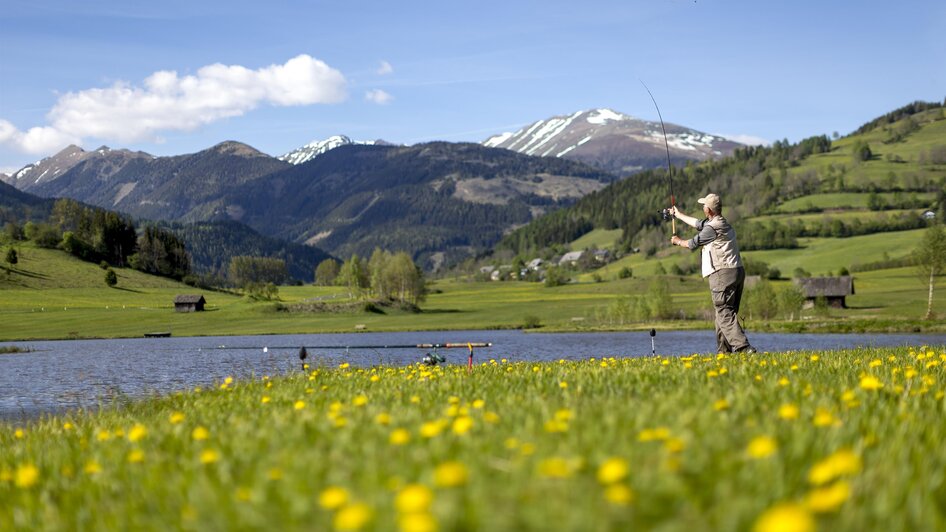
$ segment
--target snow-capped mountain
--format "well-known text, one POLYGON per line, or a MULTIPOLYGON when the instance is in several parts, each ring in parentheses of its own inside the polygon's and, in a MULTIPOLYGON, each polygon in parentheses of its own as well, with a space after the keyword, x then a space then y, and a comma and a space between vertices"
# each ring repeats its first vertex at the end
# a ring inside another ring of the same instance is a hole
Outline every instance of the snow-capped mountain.
POLYGON ((323 140, 317 140, 278 157, 277 159, 296 165, 304 163, 335 148, 346 145, 373 145, 388 144, 383 141, 355 141, 344 135, 335 135, 323 140))
POLYGON ((0 173, 0 182, 6 183, 11 185, 15 182, 14 178, 10 175, 4 173, 0 173))
POLYGON ((107 146, 103 146, 95 150, 87 151, 75 145, 70 145, 56 154, 26 166, 12 174, 7 182, 22 190, 32 192, 38 188, 43 187, 56 180, 67 172, 83 162, 97 160, 106 167, 101 178, 106 178, 109 169, 116 170, 129 161, 135 159, 152 160, 153 156, 143 152, 134 152, 127 150, 113 150, 107 146))
MULTIPOLYGON (((621 176, 666 165, 666 148, 660 123, 643 120, 609 109, 593 109, 537 121, 515 132, 496 135, 482 142, 483 146, 504 148, 528 155, 562 157, 587 163, 621 176)), ((728 139, 665 122, 671 159, 676 165, 691 160, 697 161, 726 156, 741 144, 728 139)))

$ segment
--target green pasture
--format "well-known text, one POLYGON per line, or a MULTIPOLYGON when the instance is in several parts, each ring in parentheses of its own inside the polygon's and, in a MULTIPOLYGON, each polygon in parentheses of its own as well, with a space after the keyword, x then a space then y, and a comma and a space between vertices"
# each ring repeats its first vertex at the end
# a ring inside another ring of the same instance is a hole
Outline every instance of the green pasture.
MULTIPOLYGON (((776 210, 780 213, 797 213, 815 208, 827 210, 843 210, 856 209, 873 214, 871 211, 867 211, 870 193, 863 193, 845 192, 843 193, 826 193, 807 195, 792 199, 780 204, 776 210)), ((877 195, 888 203, 898 201, 902 198, 917 198, 932 204, 935 199, 935 193, 878 193, 877 195)), ((892 211, 877 211, 880 213, 892 211)))
MULTIPOLYGON (((698 274, 666 277, 675 311, 688 318, 684 321, 616 323, 605 316, 617 298, 648 298, 659 263, 669 272, 673 264, 699 261, 698 255, 678 248, 663 250, 653 259, 634 253, 596 271, 602 282, 594 282, 593 273, 575 274, 573 283, 553 288, 530 282, 477 282, 460 278, 435 280, 420 313, 386 307, 377 312, 290 312, 277 310, 277 305, 290 306, 297 303, 348 301, 348 291, 342 287, 280 286, 278 301, 255 301, 235 293, 202 290, 123 268, 116 269, 120 281, 114 289, 104 284, 104 272, 97 265, 82 262, 61 252, 21 246, 19 263, 9 272, 0 268, 0 341, 54 338, 139 337, 148 332, 171 332, 174 336, 313 333, 323 332, 515 328, 538 323, 540 330, 597 330, 605 328, 711 328, 709 290, 698 274), (207 311, 200 313, 175 313, 172 301, 177 294, 202 293, 207 301, 207 311), (625 266, 633 269, 633 278, 618 280, 618 271, 625 266)), ((745 252, 746 259, 764 261, 787 277, 799 266, 818 276, 863 262, 906 256, 922 238, 922 230, 836 239, 801 239, 802 249, 745 252)), ((911 329, 924 314, 928 288, 910 267, 854 274, 856 294, 847 299, 850 309, 817 316, 806 310, 808 319, 838 321, 865 319, 884 321, 880 328, 911 329)), ((946 299, 940 286, 934 297, 934 312, 946 315, 946 299)), ((773 322, 749 327, 797 327, 773 322)), ((789 284, 788 280, 773 282, 776 291, 789 284)), ((920 323, 925 331, 936 324, 920 323)))
POLYGON ((207 388, 14 424, 0 422, 0 525, 5 530, 400 530, 405 532, 440 530, 943 530, 946 520, 944 393, 946 349, 918 345, 904 348, 724 356, 613 358, 535 363, 490 359, 469 371, 462 365, 353 368, 346 365, 242 381, 227 379, 207 388))
MULTIPOLYGON (((790 170, 793 174, 815 174, 822 179, 839 174, 844 167, 844 182, 848 185, 863 186, 873 184, 881 185, 910 186, 916 181, 939 180, 946 176, 946 166, 930 164, 919 166, 921 153, 929 153, 931 148, 946 145, 946 121, 940 108, 922 113, 914 118, 925 124, 923 128, 909 135, 905 141, 885 144, 889 134, 881 130, 876 130, 854 137, 847 137, 832 141, 832 152, 813 155, 802 161, 800 165, 790 170), (852 156, 853 143, 859 140, 867 141, 874 157, 869 161, 855 162, 852 156), (900 157, 904 162, 887 161, 887 155, 900 157)), ((895 129, 899 124, 890 125, 895 129)))
POLYGON ((613 249, 623 234, 623 229, 605 230, 607 229, 595 229, 568 244, 568 248, 572 250, 597 249, 613 249))

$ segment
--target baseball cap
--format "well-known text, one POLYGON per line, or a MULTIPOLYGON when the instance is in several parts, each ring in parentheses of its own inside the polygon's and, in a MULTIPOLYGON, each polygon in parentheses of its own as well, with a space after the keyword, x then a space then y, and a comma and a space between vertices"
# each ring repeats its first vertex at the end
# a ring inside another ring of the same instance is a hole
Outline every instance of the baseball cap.
POLYGON ((721 203, 720 197, 717 194, 712 193, 705 195, 705 197, 698 199, 698 203, 703 204, 710 208, 713 211, 717 213, 720 211, 721 203))

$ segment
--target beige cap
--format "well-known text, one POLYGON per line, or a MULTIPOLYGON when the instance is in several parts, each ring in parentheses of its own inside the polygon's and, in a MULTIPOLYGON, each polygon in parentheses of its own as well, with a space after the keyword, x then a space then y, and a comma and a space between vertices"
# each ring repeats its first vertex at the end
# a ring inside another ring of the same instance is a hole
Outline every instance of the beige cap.
POLYGON ((710 209, 715 213, 720 213, 721 202, 720 198, 717 194, 711 193, 705 196, 705 197, 698 199, 698 203, 706 205, 710 209))

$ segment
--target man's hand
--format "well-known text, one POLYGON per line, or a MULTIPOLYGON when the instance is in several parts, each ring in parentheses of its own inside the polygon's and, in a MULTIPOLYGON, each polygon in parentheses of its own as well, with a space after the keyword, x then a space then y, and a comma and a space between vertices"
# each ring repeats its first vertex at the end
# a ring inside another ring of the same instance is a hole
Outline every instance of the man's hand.
POLYGON ((678 215, 678 211, 675 206, 672 206, 667 209, 668 213, 672 216, 676 216, 678 215))
POLYGON ((681 246, 685 245, 686 241, 682 239, 676 235, 672 235, 671 241, 672 245, 681 246))

